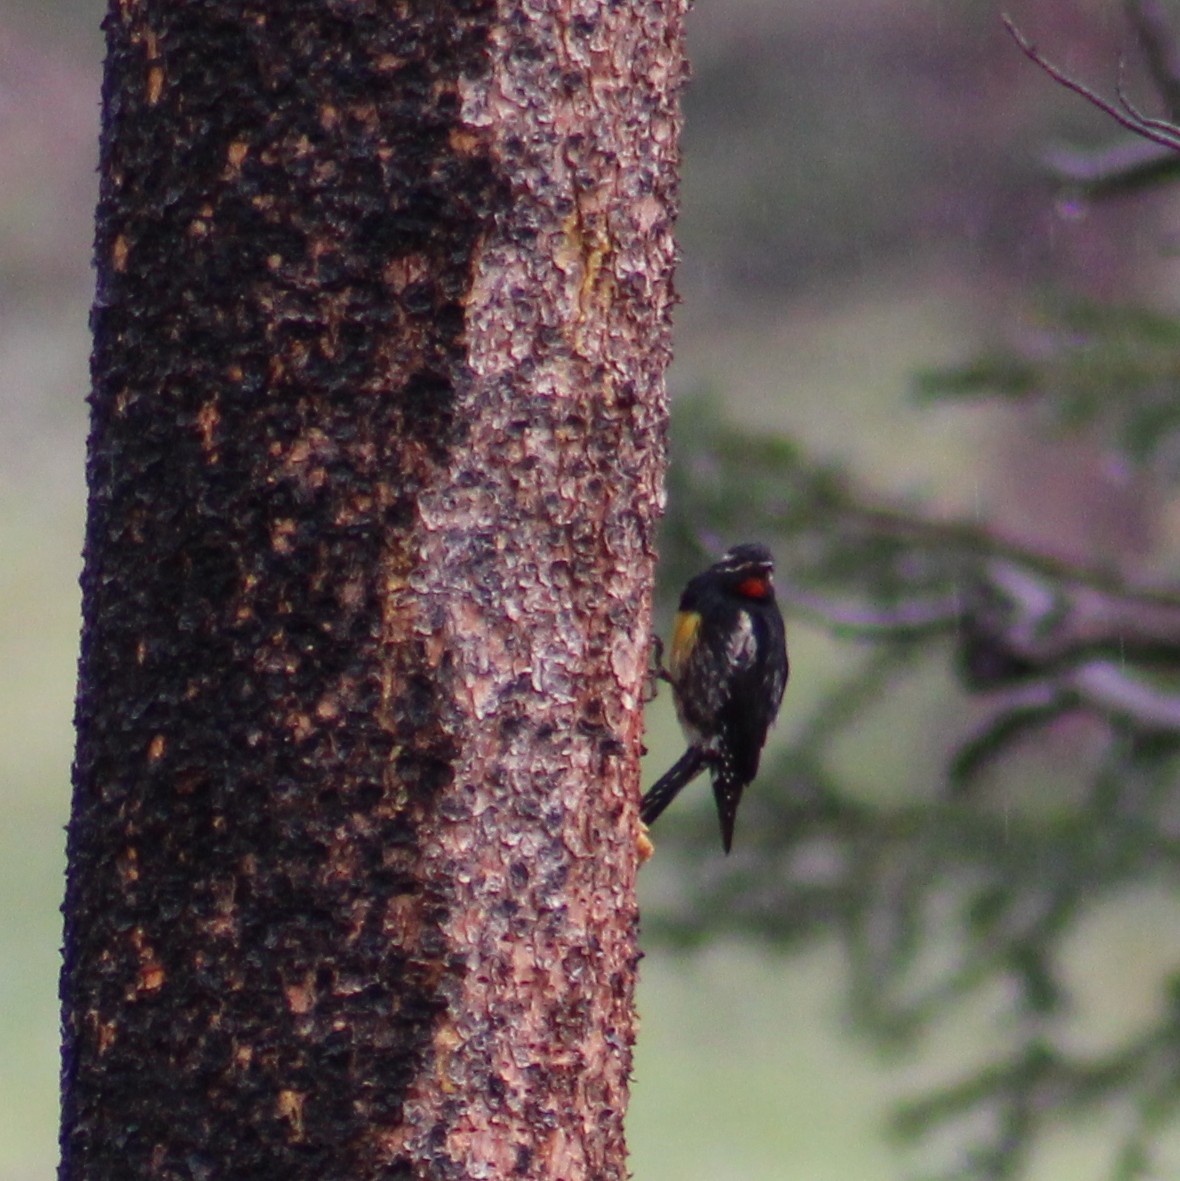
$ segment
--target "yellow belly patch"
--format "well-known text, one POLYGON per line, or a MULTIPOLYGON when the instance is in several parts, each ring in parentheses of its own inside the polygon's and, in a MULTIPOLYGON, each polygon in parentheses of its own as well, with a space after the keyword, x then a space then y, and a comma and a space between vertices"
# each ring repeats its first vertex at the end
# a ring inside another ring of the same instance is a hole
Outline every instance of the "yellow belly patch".
POLYGON ((701 624, 701 616, 698 612, 686 611, 677 613, 675 618, 669 664, 669 672, 674 683, 680 680, 694 648, 697 634, 701 624))

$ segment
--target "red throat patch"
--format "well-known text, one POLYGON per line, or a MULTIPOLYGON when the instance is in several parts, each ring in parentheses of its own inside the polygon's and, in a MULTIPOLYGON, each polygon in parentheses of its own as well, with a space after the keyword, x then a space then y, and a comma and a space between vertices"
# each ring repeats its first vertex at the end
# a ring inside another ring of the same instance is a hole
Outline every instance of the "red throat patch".
POLYGON ((763 576, 752 576, 745 579, 738 585, 737 590, 739 594, 745 597, 755 599, 767 599, 771 594, 769 580, 763 576))

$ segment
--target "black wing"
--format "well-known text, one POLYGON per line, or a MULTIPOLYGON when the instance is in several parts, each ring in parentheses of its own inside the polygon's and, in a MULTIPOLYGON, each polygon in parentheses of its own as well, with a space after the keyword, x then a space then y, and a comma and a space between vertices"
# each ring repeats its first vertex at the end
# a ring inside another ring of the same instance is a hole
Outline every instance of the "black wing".
POLYGON ((718 715, 725 748, 733 753, 732 774, 734 779, 743 786, 755 778, 768 732, 778 713, 786 683, 787 665, 784 624, 777 608, 773 604, 747 612, 752 632, 751 640, 744 650, 749 656, 732 662, 726 699, 718 715))

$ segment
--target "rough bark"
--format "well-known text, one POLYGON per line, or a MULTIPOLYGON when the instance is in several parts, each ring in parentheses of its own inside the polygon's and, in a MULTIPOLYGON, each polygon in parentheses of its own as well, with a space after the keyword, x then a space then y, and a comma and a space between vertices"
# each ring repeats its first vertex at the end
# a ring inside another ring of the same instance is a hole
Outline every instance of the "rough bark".
POLYGON ((63 1178, 622 1178, 635 961, 635 825, 654 528, 662 476, 681 50, 681 3, 664 0, 455 0, 452 4, 115 0, 108 15, 78 742, 65 909, 63 1178))

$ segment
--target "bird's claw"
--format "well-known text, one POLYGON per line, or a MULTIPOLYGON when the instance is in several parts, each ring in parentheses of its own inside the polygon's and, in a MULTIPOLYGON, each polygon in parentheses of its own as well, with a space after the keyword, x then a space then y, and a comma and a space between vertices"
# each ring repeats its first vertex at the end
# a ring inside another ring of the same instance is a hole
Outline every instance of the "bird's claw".
POLYGON ((670 682, 670 675, 663 665, 663 659, 664 647, 662 639, 657 635, 652 635, 648 668, 646 676, 644 698, 645 703, 654 700, 658 694, 658 684, 661 680, 670 682))

